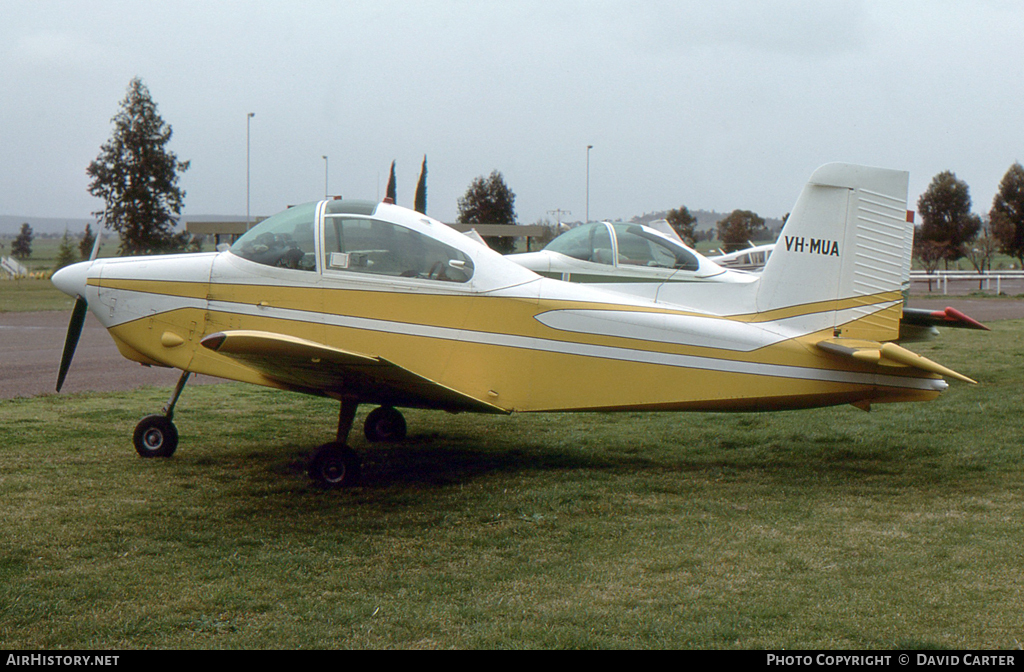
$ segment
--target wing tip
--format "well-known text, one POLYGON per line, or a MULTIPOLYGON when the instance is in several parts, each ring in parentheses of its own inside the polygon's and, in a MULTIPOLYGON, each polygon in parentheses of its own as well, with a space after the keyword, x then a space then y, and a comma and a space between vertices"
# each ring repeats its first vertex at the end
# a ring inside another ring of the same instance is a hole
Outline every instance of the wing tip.
POLYGON ((951 307, 946 307, 943 313, 947 321, 956 322, 967 328, 990 331, 990 328, 960 311, 951 307))

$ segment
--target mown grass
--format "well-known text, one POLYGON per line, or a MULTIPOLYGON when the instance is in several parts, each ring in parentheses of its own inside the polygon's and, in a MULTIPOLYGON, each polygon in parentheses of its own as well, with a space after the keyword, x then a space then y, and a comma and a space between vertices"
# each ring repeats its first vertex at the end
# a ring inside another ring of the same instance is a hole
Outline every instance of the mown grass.
MULTIPOLYGON (((70 311, 75 300, 65 295, 57 289, 47 277, 37 277, 10 279, 4 274, 0 273, 0 313, 11 312, 62 310, 70 311)), ((23 263, 31 273, 51 273, 55 267, 61 240, 52 238, 37 238, 32 242, 33 255, 23 263)), ((116 242, 112 243, 104 245, 103 256, 108 256, 116 252, 116 242)), ((7 256, 10 252, 10 240, 0 240, 4 245, 0 254, 7 256)), ((78 238, 71 241, 77 253, 78 238)))
POLYGON ((0 280, 0 313, 12 312, 58 310, 66 310, 70 312, 75 300, 59 291, 49 279, 25 278, 0 280))
MULTIPOLYGON (((37 237, 31 242, 32 252, 28 259, 21 260, 21 263, 31 271, 52 271, 57 261, 63 237, 37 237)), ((101 248, 98 256, 102 258, 116 256, 119 244, 119 239, 108 232, 104 232, 101 248)), ((0 254, 7 255, 11 254, 11 246, 14 236, 0 237, 0 254)), ((81 241, 81 236, 76 237, 73 231, 70 240, 75 253, 79 253, 78 247, 81 241)))
POLYGON ((1021 419, 1024 322, 996 322, 991 334, 945 332, 941 340, 915 349, 982 381, 975 387, 956 383, 935 403, 877 406, 869 415, 850 407, 772 414, 607 414, 492 417, 409 411, 410 440, 392 448, 367 445, 355 430, 352 444, 365 454, 363 486, 333 493, 315 488, 304 475, 307 458, 335 430, 334 402, 234 384, 189 387, 177 409, 181 446, 172 460, 136 459, 129 439, 136 420, 165 403, 166 389, 0 401, 0 640, 7 648, 326 648, 331 647, 476 648, 1017 648, 1024 639, 1019 611, 1024 584, 1021 419))

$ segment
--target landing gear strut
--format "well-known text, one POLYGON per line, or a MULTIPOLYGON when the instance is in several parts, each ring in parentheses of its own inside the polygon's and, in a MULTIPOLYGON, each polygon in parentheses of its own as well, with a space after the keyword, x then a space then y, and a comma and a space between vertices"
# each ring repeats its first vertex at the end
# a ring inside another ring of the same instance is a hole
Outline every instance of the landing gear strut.
MULTIPOLYGON (((308 473, 317 484, 332 489, 352 486, 357 484, 361 475, 361 460, 358 454, 346 444, 353 424, 359 402, 353 399, 346 399, 341 402, 336 440, 322 445, 316 450, 309 464, 308 473)), ((367 416, 364 427, 364 434, 369 442, 393 442, 403 440, 406 435, 406 423, 401 413, 390 406, 383 406, 374 410, 367 416)))
POLYGON ((321 445, 315 452, 308 467, 308 474, 315 482, 324 487, 333 489, 352 486, 358 483, 361 473, 361 460, 358 454, 346 445, 359 403, 355 400, 344 399, 341 404, 336 441, 321 445))
MULTIPOLYGON (((308 468, 309 476, 321 486, 332 489, 355 486, 361 477, 361 457, 346 444, 360 403, 357 399, 343 399, 339 413, 336 440, 322 445, 315 451, 308 468)), ((134 431, 133 442, 137 452, 142 457, 170 457, 175 452, 178 442, 178 432, 173 422, 174 408, 190 376, 190 372, 184 371, 162 413, 147 416, 139 422, 134 431)), ((363 432, 369 442, 388 441, 401 441, 406 435, 406 423, 401 413, 389 406, 381 406, 367 416, 363 432)))
POLYGON ((155 414, 144 417, 136 426, 133 436, 133 443, 138 454, 142 457, 170 457, 175 452, 178 442, 178 433, 173 421, 174 408, 190 376, 190 372, 184 371, 181 376, 167 404, 163 409, 163 415, 155 414))

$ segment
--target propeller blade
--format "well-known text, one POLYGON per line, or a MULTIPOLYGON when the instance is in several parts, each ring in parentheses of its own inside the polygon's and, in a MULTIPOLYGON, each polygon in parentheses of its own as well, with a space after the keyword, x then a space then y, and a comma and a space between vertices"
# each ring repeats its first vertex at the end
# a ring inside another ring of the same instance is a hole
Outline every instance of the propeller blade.
POLYGON ((85 300, 80 294, 76 299, 69 324, 55 391, 59 392, 63 384, 83 329, 88 306, 85 300))
POLYGON ((90 254, 89 261, 93 261, 97 258, 99 250, 101 245, 102 234, 102 230, 101 228, 97 230, 93 247, 90 254))

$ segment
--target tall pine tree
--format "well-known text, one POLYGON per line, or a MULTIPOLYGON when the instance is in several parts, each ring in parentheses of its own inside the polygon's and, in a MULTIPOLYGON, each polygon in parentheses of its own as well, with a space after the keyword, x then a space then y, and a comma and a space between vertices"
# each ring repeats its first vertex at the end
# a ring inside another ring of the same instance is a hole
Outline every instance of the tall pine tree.
POLYGON ((30 257, 32 253, 32 242, 34 235, 32 227, 27 222, 22 224, 19 233, 11 244, 11 254, 16 258, 24 261, 30 257))
POLYGON ((160 116, 145 84, 137 76, 130 83, 120 110, 112 120, 114 128, 111 138, 102 145, 100 154, 88 167, 86 172, 92 179, 88 191, 104 201, 104 208, 93 213, 103 226, 118 233, 121 241, 120 255, 133 255, 181 251, 189 244, 189 233, 174 231, 183 206, 185 192, 178 186, 179 174, 188 169, 189 161, 181 161, 166 147, 172 136, 172 129, 160 116))
POLYGON ((76 253, 75 247, 70 238, 69 231, 66 229, 60 245, 53 270, 55 272, 64 267, 79 261, 79 257, 76 253))

